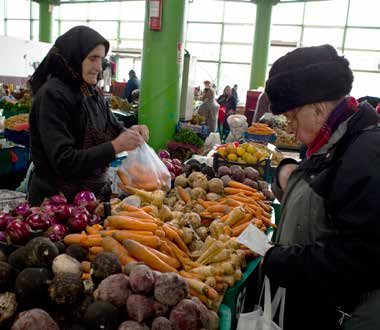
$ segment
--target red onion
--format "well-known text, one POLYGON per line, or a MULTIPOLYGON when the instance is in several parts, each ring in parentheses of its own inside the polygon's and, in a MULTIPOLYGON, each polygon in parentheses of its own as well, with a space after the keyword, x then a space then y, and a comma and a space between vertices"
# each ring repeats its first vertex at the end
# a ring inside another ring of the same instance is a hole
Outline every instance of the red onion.
POLYGON ((54 242, 62 240, 68 234, 68 230, 67 229, 64 225, 60 224, 53 224, 48 230, 45 235, 45 237, 47 237, 52 241, 54 242))
POLYGON ((85 229, 88 223, 88 218, 87 214, 77 212, 70 216, 70 217, 67 223, 68 226, 71 231, 81 231, 85 229))
POLYGON ((13 210, 13 212, 16 216, 18 215, 24 218, 31 214, 30 207, 30 206, 27 202, 20 204, 13 210))
POLYGON ((30 237, 30 235, 32 231, 28 223, 19 220, 15 220, 11 222, 7 226, 6 230, 6 234, 12 243, 17 244, 25 243, 30 237))
POLYGON ((49 215, 45 213, 35 213, 30 215, 29 215, 25 221, 25 222, 29 224, 32 229, 36 230, 41 229, 41 230, 45 230, 49 228, 51 224, 51 221, 49 215))
POLYGON ((86 207, 89 212, 92 213, 94 212, 97 206, 96 196, 93 192, 84 190, 85 191, 80 191, 75 197, 74 201, 74 205, 86 207))
POLYGON ((175 158, 173 159, 172 160, 172 164, 178 166, 182 166, 182 164, 180 160, 175 158))
POLYGON ((65 196, 62 194, 58 194, 60 195, 57 195, 50 197, 50 201, 49 204, 56 205, 67 204, 67 200, 65 196))
POLYGON ((0 231, 0 241, 2 242, 6 242, 7 240, 6 239, 6 235, 4 231, 0 231))
POLYGON ((0 215, 0 231, 1 231, 5 230, 9 222, 10 222, 16 219, 11 215, 9 213, 5 213, 1 212, 0 215))
POLYGON ((57 222, 61 223, 65 223, 69 217, 70 215, 70 206, 67 204, 59 204, 55 209, 54 217, 57 222))
POLYGON ((174 165, 173 168, 173 173, 177 176, 179 176, 182 172, 182 167, 177 165, 174 165))
POLYGON ((31 207, 30 209, 31 213, 37 213, 41 211, 41 208, 39 207, 31 207))
POLYGON ((88 225, 92 226, 92 225, 101 223, 101 219, 102 220, 100 216, 96 214, 91 215, 88 219, 88 225))
POLYGON ((170 153, 166 150, 160 150, 158 154, 161 159, 165 159, 170 158, 170 153))

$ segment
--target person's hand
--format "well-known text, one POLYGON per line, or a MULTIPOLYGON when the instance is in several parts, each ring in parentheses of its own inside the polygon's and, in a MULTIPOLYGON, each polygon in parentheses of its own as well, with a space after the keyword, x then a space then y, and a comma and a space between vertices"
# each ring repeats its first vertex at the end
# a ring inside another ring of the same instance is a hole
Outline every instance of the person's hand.
POLYGON ((287 187, 288 180, 291 174, 298 166, 297 164, 287 164, 283 166, 282 166, 278 175, 279 184, 283 192, 284 190, 285 192, 286 185, 287 187))
POLYGON ((117 154, 124 151, 129 151, 134 149, 141 145, 144 141, 141 135, 140 134, 136 134, 136 131, 132 129, 127 129, 119 134, 119 136, 111 142, 113 146, 115 153, 116 154, 117 154))
POLYGON ((149 130, 147 126, 145 125, 135 125, 131 127, 131 129, 138 133, 142 136, 145 141, 148 141, 149 137, 149 130))

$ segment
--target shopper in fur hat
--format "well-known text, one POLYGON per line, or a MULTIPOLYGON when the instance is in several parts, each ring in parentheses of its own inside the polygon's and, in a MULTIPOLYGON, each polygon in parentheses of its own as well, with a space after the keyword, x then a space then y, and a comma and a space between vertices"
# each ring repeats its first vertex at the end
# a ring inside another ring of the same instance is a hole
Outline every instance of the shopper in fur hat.
POLYGON ((288 158, 280 163, 272 188, 281 200, 281 219, 275 245, 264 256, 264 269, 272 284, 286 288, 286 297, 284 330, 371 329, 380 329, 380 171, 380 130, 377 126, 378 116, 371 106, 366 102, 358 104, 353 97, 348 96, 352 88, 353 76, 347 60, 338 54, 331 45, 300 48, 278 59, 271 68, 265 88, 273 114, 285 114, 290 126, 300 141, 308 146, 307 157, 301 164, 288 158))

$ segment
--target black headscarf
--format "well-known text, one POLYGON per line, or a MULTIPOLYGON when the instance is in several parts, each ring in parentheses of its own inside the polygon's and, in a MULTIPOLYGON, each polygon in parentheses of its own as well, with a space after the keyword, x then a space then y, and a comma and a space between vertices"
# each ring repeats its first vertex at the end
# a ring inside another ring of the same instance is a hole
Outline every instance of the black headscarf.
POLYGON ((83 84, 82 73, 82 62, 95 47, 101 44, 105 46, 105 53, 107 54, 109 47, 109 42, 96 31, 86 26, 76 26, 68 31, 57 39, 54 45, 38 67, 29 81, 33 94, 36 94, 38 91, 47 80, 49 76, 56 76, 69 83, 74 87, 80 88, 83 84))

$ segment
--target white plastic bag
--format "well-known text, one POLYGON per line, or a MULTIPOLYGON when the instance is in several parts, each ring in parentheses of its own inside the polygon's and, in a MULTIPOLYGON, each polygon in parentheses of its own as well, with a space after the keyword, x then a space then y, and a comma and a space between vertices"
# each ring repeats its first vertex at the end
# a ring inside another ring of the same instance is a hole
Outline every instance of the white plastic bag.
POLYGON ((171 176, 168 170, 152 148, 144 142, 141 146, 129 152, 127 158, 124 159, 120 167, 121 171, 124 172, 125 176, 122 180, 124 185, 141 189, 148 191, 153 191, 158 189, 169 190, 171 186, 171 176))
POLYGON ((204 147, 206 151, 207 150, 211 150, 214 146, 222 144, 221 143, 220 137, 219 133, 217 133, 211 132, 207 138, 206 138, 204 147))
POLYGON ((244 133, 245 133, 248 127, 247 119, 246 116, 242 115, 232 115, 228 117, 227 121, 230 127, 230 132, 226 140, 226 142, 233 142, 238 141, 244 137, 244 133))
POLYGON ((256 306, 256 308, 253 312, 245 313, 240 314, 238 321, 237 330, 285 330, 283 327, 283 320, 285 304, 285 296, 286 290, 280 287, 277 291, 273 301, 271 301, 271 297, 270 286, 269 278, 265 276, 264 283, 264 310, 262 310, 260 306, 256 306), (273 322, 273 318, 276 313, 281 302, 279 321, 280 319, 280 327, 273 322))

